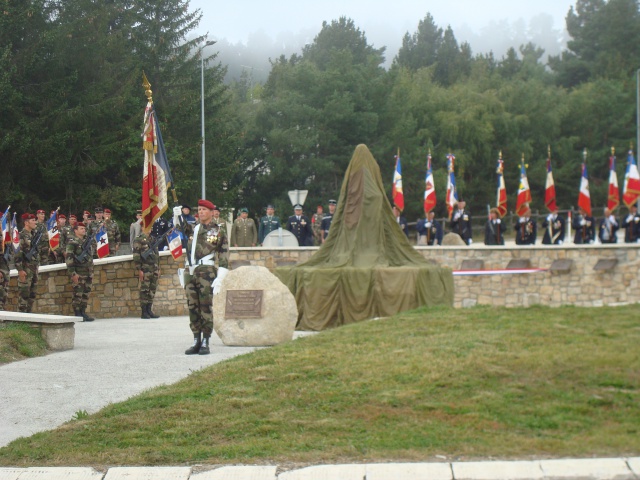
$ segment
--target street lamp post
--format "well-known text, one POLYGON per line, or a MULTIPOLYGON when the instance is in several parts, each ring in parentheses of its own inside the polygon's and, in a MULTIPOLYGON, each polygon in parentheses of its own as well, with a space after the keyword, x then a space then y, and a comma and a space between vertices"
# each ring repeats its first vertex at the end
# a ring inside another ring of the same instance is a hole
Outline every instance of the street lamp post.
POLYGON ((201 130, 202 152, 202 160, 201 171, 202 179, 201 177, 202 187, 201 198, 206 199, 205 166, 205 116, 204 101, 205 97, 204 90, 204 53, 203 51, 206 46, 214 45, 217 41, 208 41, 200 48, 201 62, 201 130))

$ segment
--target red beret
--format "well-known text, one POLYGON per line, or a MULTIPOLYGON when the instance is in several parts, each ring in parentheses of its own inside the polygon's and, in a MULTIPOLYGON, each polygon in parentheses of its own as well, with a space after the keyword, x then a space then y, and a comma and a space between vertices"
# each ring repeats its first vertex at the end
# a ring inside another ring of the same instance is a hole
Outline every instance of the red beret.
POLYGON ((86 227, 84 223, 82 222, 77 222, 75 226, 74 227, 74 228, 81 227, 86 227))
POLYGON ((30 213, 25 213, 21 215, 22 220, 36 219, 34 218, 36 218, 35 215, 34 215, 30 213))
POLYGON ((72 214, 70 214, 69 217, 69 219, 74 219, 78 220, 77 219, 76 215, 72 214))
POLYGON ((199 207, 201 206, 209 209, 212 210, 216 209, 215 205, 211 202, 207 200, 202 199, 198 201, 198 205, 199 207))
POLYGON ((63 214, 61 214, 57 217, 61 219, 66 219, 67 217, 63 214))
POLYGON ((106 214, 106 213, 110 214, 112 213, 110 209, 104 209, 104 213, 106 214))
POLYGON ((83 210, 83 215, 90 215, 90 212, 85 210, 84 212, 83 210))
POLYGON ((43 214, 46 213, 44 210, 37 210, 37 212, 38 214, 43 213, 43 214))

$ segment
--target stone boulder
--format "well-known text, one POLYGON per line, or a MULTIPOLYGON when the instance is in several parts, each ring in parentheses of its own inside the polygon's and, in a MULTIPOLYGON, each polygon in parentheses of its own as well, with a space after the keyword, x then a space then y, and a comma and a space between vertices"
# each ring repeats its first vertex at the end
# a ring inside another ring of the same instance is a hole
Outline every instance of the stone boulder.
POLYGON ((220 292, 213 298, 213 317, 214 329, 225 345, 234 346, 267 346, 277 344, 292 340, 298 317, 297 305, 293 295, 287 287, 265 267, 255 266, 243 266, 229 271, 222 283, 220 292))
POLYGON ((466 244, 462 238, 456 233, 451 232, 446 234, 445 234, 442 241, 442 246, 466 246, 466 244))

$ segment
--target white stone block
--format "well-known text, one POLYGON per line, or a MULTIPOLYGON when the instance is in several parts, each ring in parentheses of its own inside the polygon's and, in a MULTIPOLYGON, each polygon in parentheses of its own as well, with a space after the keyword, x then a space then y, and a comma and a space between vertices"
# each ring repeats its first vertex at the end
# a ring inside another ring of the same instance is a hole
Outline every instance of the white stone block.
POLYGON ((19 480, 101 480, 104 474, 96 471, 92 468, 88 467, 30 467, 25 472, 20 475, 19 480))
POLYGON ((547 460, 539 461, 546 479, 583 479, 606 480, 636 480, 624 459, 619 458, 603 458, 599 459, 578 459, 556 460, 547 460))
POLYGON ((345 465, 331 465, 313 466, 281 473, 277 478, 280 480, 364 480, 366 473, 366 466, 363 464, 349 464, 345 465))
POLYGON ((276 466, 226 466, 216 469, 192 474, 189 480, 276 480, 276 466))
POLYGON ((543 473, 538 462, 528 461, 489 461, 485 462, 456 462, 452 464, 453 475, 456 480, 534 480, 543 478, 543 473))
POLYGON ((366 480, 402 480, 406 479, 417 480, 453 480, 453 475, 450 463, 440 463, 435 462, 431 463, 400 463, 378 464, 366 464, 366 480))
POLYGON ((634 474, 639 478, 640 478, 640 457, 635 457, 631 458, 625 459, 629 467, 634 474))
POLYGON ((26 469, 16 468, 0 468, 0 480, 17 480, 21 473, 26 472, 26 469))
POLYGON ((108 471, 103 480, 188 480, 191 473, 191 467, 112 467, 108 471))

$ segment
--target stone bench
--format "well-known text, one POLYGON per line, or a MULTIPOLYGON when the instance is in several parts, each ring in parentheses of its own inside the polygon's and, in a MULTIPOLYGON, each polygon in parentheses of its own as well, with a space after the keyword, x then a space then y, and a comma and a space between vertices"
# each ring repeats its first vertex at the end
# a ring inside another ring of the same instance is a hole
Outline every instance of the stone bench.
POLYGON ((39 328, 42 336, 47 345, 48 349, 55 351, 60 351, 73 349, 74 345, 75 331, 74 325, 77 318, 72 316, 67 316, 29 313, 0 311, 0 322, 7 323, 20 323, 29 325, 34 328, 39 328))

